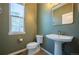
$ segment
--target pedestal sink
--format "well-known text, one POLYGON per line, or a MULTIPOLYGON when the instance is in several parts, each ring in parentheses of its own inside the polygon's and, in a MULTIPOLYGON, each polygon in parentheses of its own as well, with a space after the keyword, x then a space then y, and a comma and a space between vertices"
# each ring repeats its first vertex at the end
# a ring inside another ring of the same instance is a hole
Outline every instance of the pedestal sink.
POLYGON ((49 34, 45 36, 48 37, 46 38, 53 40, 54 40, 54 46, 55 44, 54 49, 54 55, 62 55, 62 43, 65 42, 71 42, 73 38, 73 36, 60 35, 56 34, 49 34))

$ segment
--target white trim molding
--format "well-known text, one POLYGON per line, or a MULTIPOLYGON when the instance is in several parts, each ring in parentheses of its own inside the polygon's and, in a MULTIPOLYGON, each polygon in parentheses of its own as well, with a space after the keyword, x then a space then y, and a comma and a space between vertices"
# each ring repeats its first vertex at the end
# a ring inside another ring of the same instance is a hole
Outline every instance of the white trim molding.
POLYGON ((54 55, 43 48, 41 46, 41 49, 49 55, 54 55))
MULTIPOLYGON (((10 3, 9 6, 9 30, 8 35, 14 35, 25 34, 26 33, 25 30, 25 4, 22 5, 22 4, 15 3, 15 4, 20 5, 23 9, 24 13, 23 11, 23 16, 22 17, 17 15, 11 15, 11 11, 12 13, 11 8, 13 6, 10 6, 14 4, 10 3), (23 31, 12 31, 12 19, 10 18, 15 17, 23 19, 23 31)), ((16 11, 17 14, 19 11, 16 11)), ((13 13, 15 13, 14 10, 13 13)))
POLYGON ((28 49, 25 48, 23 49, 22 49, 18 51, 13 52, 7 55, 16 55, 28 49))
MULTIPOLYGON (((26 48, 19 50, 11 53, 7 55, 16 55, 28 49, 26 48)), ((40 47, 40 49, 41 49, 49 55, 54 55, 43 48, 41 47, 40 47)))

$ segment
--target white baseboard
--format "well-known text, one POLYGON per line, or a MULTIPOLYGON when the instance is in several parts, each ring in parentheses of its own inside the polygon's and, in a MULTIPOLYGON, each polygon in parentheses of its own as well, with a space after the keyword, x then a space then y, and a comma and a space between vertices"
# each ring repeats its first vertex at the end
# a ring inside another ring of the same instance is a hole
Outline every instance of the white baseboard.
MULTIPOLYGON (((28 49, 25 48, 23 49, 22 49, 18 51, 13 52, 7 55, 16 55, 28 49)), ((40 47, 43 51, 50 55, 54 55, 53 54, 44 49, 45 48, 40 47)))
POLYGON ((41 46, 41 49, 45 52, 50 55, 54 55, 43 48, 41 46))
POLYGON ((23 49, 22 49, 18 51, 13 52, 7 55, 17 55, 17 54, 22 52, 28 49, 25 48, 23 49))

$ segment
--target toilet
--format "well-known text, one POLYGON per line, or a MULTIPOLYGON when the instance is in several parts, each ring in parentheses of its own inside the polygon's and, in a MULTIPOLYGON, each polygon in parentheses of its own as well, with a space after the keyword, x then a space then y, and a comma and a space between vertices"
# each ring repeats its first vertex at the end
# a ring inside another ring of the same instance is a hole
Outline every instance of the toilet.
POLYGON ((43 42, 43 36, 41 35, 36 35, 36 42, 31 42, 26 45, 26 47, 28 50, 28 55, 32 55, 40 51, 40 44, 44 43, 43 42))

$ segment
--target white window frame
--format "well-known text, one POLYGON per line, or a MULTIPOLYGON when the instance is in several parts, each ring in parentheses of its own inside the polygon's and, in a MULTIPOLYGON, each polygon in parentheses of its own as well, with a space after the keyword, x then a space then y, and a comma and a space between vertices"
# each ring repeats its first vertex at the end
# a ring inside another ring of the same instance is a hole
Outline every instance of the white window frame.
MULTIPOLYGON (((10 3, 9 5, 9 31, 8 35, 14 35, 25 34, 25 25, 26 24, 24 24, 24 29, 23 32, 13 32, 11 31, 12 27, 12 22, 11 18, 12 16, 10 14, 10 3)), ((25 23, 25 9, 25 4, 23 5, 24 7, 24 22, 25 23)))

